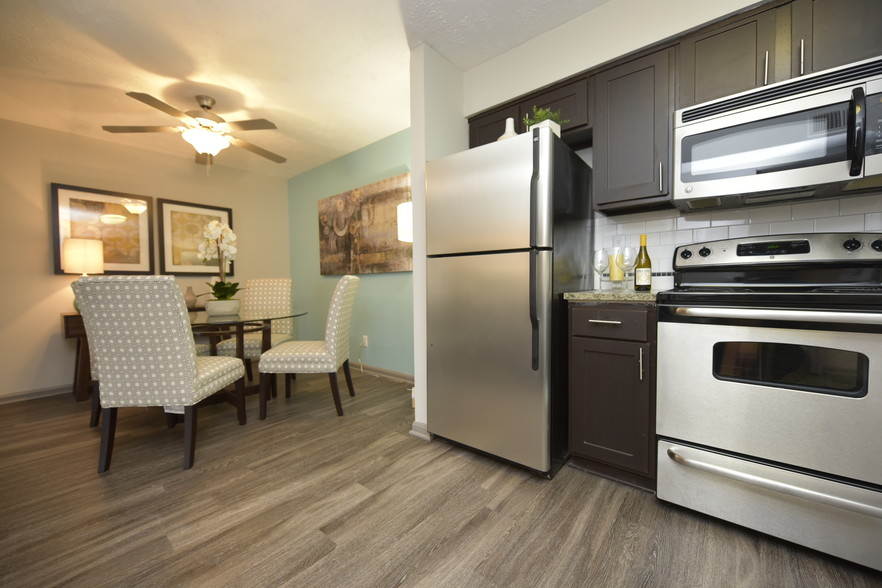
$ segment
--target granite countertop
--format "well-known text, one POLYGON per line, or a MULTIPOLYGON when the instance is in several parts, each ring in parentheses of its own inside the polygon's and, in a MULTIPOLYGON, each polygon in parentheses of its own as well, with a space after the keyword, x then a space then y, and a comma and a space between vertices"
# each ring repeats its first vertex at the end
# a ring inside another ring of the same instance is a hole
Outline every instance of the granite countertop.
POLYGON ((655 302, 658 291, 642 292, 637 292, 632 289, 626 289, 621 291, 611 290, 599 290, 564 293, 564 299, 568 301, 603 301, 626 302, 655 302))

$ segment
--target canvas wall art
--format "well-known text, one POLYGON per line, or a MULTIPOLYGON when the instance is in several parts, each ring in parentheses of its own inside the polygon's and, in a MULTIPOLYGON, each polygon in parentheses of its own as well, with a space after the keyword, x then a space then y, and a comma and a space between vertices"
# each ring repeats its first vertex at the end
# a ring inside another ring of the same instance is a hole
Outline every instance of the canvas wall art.
POLYGON ((412 271, 413 267, 412 243, 398 241, 397 205, 411 200, 410 173, 406 173, 323 199, 318 202, 320 269, 322 275, 363 274, 412 271))

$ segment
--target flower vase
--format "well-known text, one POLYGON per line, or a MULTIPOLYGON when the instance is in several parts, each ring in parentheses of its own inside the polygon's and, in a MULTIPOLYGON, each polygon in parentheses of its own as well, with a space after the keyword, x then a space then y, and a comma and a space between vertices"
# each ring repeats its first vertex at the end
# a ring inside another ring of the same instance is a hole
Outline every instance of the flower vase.
POLYGON ((236 299, 224 300, 219 300, 214 299, 206 301, 205 306, 206 311, 209 316, 217 316, 238 315, 240 308, 240 300, 236 299))
POLYGON ((496 140, 499 141, 514 137, 516 137, 518 133, 516 132, 514 118, 508 117, 505 122, 505 128, 504 133, 496 140))
POLYGON ((551 120, 547 119, 534 124, 529 127, 529 131, 531 131, 535 128, 549 127, 556 136, 560 137, 561 129, 559 124, 551 120))
POLYGON ((185 292, 184 297, 185 302, 188 309, 192 309, 196 306, 197 298, 192 288, 188 286, 185 292))

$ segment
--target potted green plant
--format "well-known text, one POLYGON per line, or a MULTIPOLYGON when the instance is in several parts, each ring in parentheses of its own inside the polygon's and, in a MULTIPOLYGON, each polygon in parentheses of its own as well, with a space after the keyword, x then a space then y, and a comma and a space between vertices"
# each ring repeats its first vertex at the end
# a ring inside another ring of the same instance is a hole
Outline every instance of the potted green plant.
POLYGON ((205 307, 209 315, 221 315, 238 314, 240 301, 234 298, 241 289, 238 282, 230 282, 225 279, 229 263, 235 259, 238 250, 236 242, 237 236, 228 225, 215 220, 207 224, 203 233, 204 239, 199 246, 197 256, 200 260, 207 261, 214 259, 218 259, 219 280, 207 283, 210 287, 213 298, 207 301, 205 307))
POLYGON ((532 108, 532 113, 525 115, 523 121, 526 128, 530 131, 535 125, 549 126, 556 135, 560 137, 560 126, 571 121, 562 117, 561 110, 554 111, 549 108, 541 108, 534 105, 532 108))

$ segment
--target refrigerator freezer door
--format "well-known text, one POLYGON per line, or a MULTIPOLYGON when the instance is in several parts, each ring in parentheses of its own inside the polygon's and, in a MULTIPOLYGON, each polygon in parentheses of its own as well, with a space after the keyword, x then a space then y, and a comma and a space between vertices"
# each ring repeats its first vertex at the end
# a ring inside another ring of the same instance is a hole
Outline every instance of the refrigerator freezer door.
POLYGON ((427 327, 428 351, 427 423, 429 432, 542 472, 550 471, 549 361, 550 343, 550 251, 434 258, 427 259, 428 322, 427 327), (533 325, 531 319, 531 255, 534 256, 535 288, 536 317, 538 324, 538 370, 533 369, 533 325))
MULTIPOLYGON (((427 255, 522 249, 530 247, 531 221, 531 181, 533 174, 533 136, 525 133, 516 137, 454 154, 426 163, 426 183, 427 255)), ((549 242, 536 246, 550 246, 549 242)))

